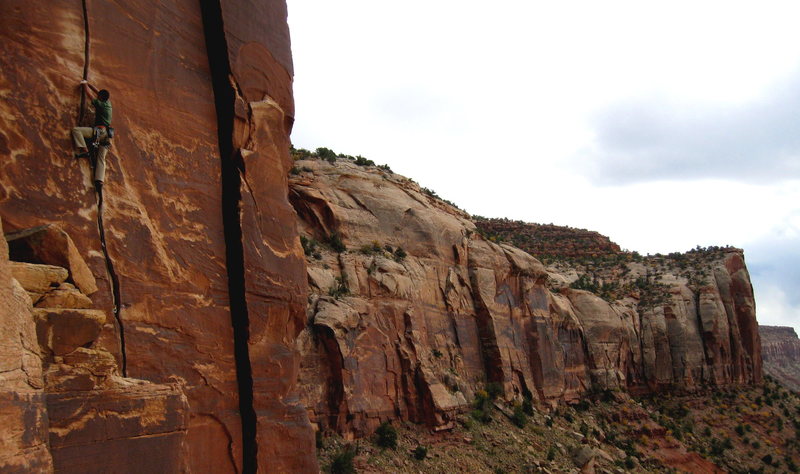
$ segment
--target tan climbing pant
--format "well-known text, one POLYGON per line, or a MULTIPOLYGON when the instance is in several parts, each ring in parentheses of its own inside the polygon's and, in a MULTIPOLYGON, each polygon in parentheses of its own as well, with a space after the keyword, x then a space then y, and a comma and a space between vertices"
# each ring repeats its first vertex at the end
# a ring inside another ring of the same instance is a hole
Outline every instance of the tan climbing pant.
MULTIPOLYGON (((106 156, 111 145, 111 140, 107 138, 107 128, 98 128, 98 139, 101 144, 98 148, 96 155, 96 160, 94 174, 94 181, 104 182, 106 163, 106 156)), ((72 136, 76 148, 88 149, 85 139, 94 137, 94 128, 90 127, 74 127, 72 130, 72 136)))

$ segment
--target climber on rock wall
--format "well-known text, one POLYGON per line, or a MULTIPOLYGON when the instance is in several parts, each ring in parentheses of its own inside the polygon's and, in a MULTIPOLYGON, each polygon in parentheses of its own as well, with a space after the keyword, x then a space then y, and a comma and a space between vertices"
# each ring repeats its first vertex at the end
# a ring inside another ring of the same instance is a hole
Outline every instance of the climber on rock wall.
POLYGON ((98 191, 103 186, 106 162, 106 156, 111 145, 111 138, 113 138, 113 128, 111 128, 112 112, 112 105, 110 101, 110 94, 106 89, 100 90, 82 79, 81 84, 86 94, 93 98, 91 102, 95 110, 94 127, 73 127, 72 134, 74 144, 78 151, 75 158, 89 157, 89 151, 85 139, 90 138, 97 147, 94 175, 94 181, 98 191))

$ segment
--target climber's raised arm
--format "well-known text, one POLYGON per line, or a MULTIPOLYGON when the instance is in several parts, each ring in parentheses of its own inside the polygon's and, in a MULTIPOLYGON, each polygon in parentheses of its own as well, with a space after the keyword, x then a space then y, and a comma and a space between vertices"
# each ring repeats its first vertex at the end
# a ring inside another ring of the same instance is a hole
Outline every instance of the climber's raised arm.
POLYGON ((87 80, 82 80, 81 83, 87 95, 91 98, 97 98, 98 90, 95 86, 91 85, 87 80))

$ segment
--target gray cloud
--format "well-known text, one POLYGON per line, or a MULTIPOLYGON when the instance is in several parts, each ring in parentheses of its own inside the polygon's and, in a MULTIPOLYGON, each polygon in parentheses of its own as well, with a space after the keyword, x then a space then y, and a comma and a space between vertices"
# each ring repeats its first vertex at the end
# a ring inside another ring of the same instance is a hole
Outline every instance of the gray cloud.
MULTIPOLYGON (((786 296, 787 302, 791 307, 793 316, 800 318, 800 294, 797 290, 800 286, 800 242, 796 239, 768 239, 751 244, 745 249, 748 268, 752 279, 758 304, 759 288, 774 287, 781 289, 786 296)), ((794 325, 800 325, 799 319, 794 325)))
POLYGON ((616 104, 597 113, 592 122, 596 139, 593 149, 576 156, 572 164, 597 185, 616 185, 667 179, 693 179, 716 178, 752 183, 764 183, 800 177, 800 71, 793 78, 775 87, 764 97, 754 102, 738 106, 716 106, 676 103, 662 98, 650 97, 616 104))

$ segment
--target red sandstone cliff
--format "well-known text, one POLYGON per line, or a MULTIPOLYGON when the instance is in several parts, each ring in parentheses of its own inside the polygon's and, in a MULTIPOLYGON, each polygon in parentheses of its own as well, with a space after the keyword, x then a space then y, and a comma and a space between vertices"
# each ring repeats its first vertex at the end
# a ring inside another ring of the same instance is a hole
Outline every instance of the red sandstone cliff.
MULTIPOLYGON (((315 472, 313 434, 296 392, 298 361, 293 342, 305 323, 306 276, 292 208, 287 201, 288 137, 293 119, 292 66, 284 0, 255 0, 110 2, 91 0, 64 2, 12 0, 4 3, 0 23, 0 156, 0 214, 6 234, 53 223, 69 236, 96 284, 85 319, 101 326, 96 338, 83 342, 94 355, 70 362, 30 339, 31 318, 8 277, 2 281, 4 342, 29 351, 3 350, 3 365, 26 368, 38 354, 45 374, 63 365, 66 372, 103 368, 122 385, 107 386, 95 379, 68 391, 29 370, 2 386, 2 413, 19 413, 21 400, 29 400, 19 443, 0 445, 0 466, 53 466, 57 472, 85 472, 76 459, 99 459, 108 472, 176 471, 229 472, 258 469, 264 472, 315 472), (109 160, 103 212, 99 213, 87 161, 73 159, 69 131, 76 123, 80 106, 78 83, 86 68, 90 82, 111 91, 117 135, 109 160), (107 406, 122 398, 141 399, 136 388, 125 388, 134 378, 147 386, 178 389, 178 410, 162 397, 161 414, 153 407, 127 406, 124 420, 152 420, 178 417, 169 444, 140 436, 144 425, 106 418, 106 425, 94 423, 68 406, 107 406)), ((72 268, 65 284, 79 284, 72 268)))
POLYGON ((519 249, 485 240, 466 214, 429 195, 410 180, 374 167, 362 167, 342 158, 334 164, 321 160, 296 161, 289 196, 299 215, 301 232, 305 236, 310 288, 309 327, 301 337, 303 357, 301 383, 311 419, 323 429, 333 429, 358 436, 367 434, 384 419, 401 418, 425 423, 437 429, 449 427, 455 411, 466 409, 476 391, 489 381, 501 384, 508 400, 530 395, 546 403, 575 400, 588 390, 630 390, 639 392, 761 382, 761 358, 752 291, 741 250, 731 249, 713 254, 701 265, 708 278, 694 281, 665 265, 631 262, 621 282, 649 281, 609 302, 592 292, 567 287, 577 272, 573 269, 545 268, 539 261, 519 249), (663 292, 657 300, 654 288, 663 292))
POLYGON ((758 326, 762 345, 762 355, 765 373, 773 377, 788 388, 795 391, 800 391, 800 341, 794 329, 790 327, 768 326, 758 326))

